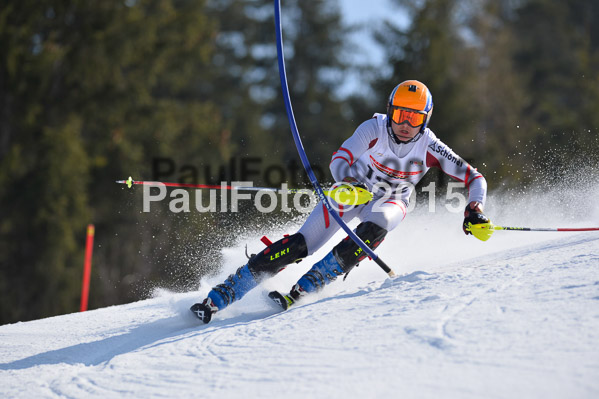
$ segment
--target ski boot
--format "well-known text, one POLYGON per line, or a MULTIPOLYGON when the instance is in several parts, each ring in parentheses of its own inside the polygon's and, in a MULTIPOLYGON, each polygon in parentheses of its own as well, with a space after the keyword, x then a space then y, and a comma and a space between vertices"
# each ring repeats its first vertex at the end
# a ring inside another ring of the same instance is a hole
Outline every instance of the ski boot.
POLYGON ((282 294, 277 291, 273 291, 268 294, 269 298, 270 298, 278 305, 284 310, 286 310, 294 304, 300 297, 305 295, 307 293, 296 283, 292 288, 289 294, 285 295, 282 294))
POLYGON ((333 281, 344 272, 332 251, 327 256, 313 266, 292 288, 288 295, 284 295, 276 291, 269 292, 268 296, 284 310, 286 310, 302 297, 309 293, 319 290, 329 283, 333 281))
POLYGON ((224 283, 218 285, 212 288, 207 297, 203 302, 194 304, 190 309, 197 317, 205 323, 210 322, 212 315, 218 311, 223 309, 235 301, 239 299, 252 289, 257 286, 257 282, 247 265, 241 267, 227 278, 224 283))
POLYGON ((203 300, 203 302, 194 304, 190 309, 200 320, 207 324, 211 321, 212 314, 218 312, 218 307, 215 305, 210 297, 203 300))

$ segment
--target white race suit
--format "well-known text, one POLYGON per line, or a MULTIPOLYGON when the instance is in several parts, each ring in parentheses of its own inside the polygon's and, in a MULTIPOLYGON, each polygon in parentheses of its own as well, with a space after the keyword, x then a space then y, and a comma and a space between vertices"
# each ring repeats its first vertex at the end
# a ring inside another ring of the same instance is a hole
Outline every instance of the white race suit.
MULTIPOLYGON (((413 142, 398 144, 387 133, 387 116, 383 114, 375 114, 372 118, 362 123, 332 156, 330 168, 333 177, 338 183, 347 177, 352 177, 365 184, 374 194, 373 200, 366 204, 348 208, 332 202, 340 210, 339 214, 346 223, 357 217, 363 222, 370 221, 391 232, 405 218, 410 196, 415 186, 432 166, 440 168, 444 173, 465 184, 469 193, 468 203, 475 201, 484 205, 486 197, 487 185, 483 176, 436 137, 430 129, 426 128, 421 137, 413 142)), ((318 204, 299 231, 305 238, 309 255, 315 252, 334 235, 340 227, 330 215, 323 204, 318 204)))

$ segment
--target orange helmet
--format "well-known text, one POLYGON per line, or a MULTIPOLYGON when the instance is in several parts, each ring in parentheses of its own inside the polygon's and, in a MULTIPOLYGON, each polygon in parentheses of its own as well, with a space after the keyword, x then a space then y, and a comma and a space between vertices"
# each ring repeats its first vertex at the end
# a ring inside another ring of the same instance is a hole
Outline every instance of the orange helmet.
POLYGON ((432 114, 433 106, 432 96, 426 85, 416 80, 409 80, 401 83, 394 88, 389 97, 387 108, 388 126, 391 127, 391 121, 400 124, 406 122, 413 127, 422 126, 419 133, 413 140, 417 140, 426 128, 432 114))

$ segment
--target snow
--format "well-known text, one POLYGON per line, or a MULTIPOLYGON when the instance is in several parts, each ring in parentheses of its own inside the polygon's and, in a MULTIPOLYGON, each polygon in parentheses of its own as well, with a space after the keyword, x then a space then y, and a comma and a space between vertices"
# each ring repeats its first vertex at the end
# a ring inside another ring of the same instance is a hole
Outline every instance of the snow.
MULTIPOLYGON (((7 398, 162 398, 184 397, 209 398, 265 397, 306 398, 372 398, 391 397, 414 398, 599 398, 599 233, 498 232, 484 244, 460 232, 461 215, 442 211, 434 215, 417 210, 389 235, 377 252, 401 276, 391 280, 371 261, 364 262, 344 280, 340 279, 286 312, 278 312, 265 295, 272 289, 286 290, 343 235, 339 235, 318 253, 287 269, 217 315, 209 325, 198 324, 187 308, 204 297, 210 288, 243 263, 245 241, 254 253, 262 247, 257 235, 226 250, 223 274, 201 282, 199 292, 177 294, 161 291, 153 298, 120 306, 0 326, 0 396, 7 398)), ((488 216, 517 225, 540 227, 599 226, 599 213, 584 216, 586 220, 566 220, 547 206, 531 211, 519 206, 509 207, 490 201, 488 216), (511 208, 513 220, 506 216, 511 208)), ((286 230, 268 234, 273 239, 296 228, 288 225, 286 230)))

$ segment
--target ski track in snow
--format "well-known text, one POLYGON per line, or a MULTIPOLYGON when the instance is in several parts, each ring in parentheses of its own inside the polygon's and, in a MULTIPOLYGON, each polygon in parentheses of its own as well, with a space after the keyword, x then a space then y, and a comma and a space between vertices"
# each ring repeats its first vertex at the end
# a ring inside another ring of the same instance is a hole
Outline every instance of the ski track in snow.
MULTIPOLYGON (((452 256, 449 246, 461 246, 462 238, 441 248, 446 260, 435 267, 418 267, 416 254, 404 257, 403 275, 390 281, 372 262, 365 262, 349 274, 346 283, 339 279, 322 292, 307 298, 288 311, 280 314, 265 296, 271 288, 286 289, 329 249, 325 249, 252 291, 245 299, 218 313, 210 325, 200 325, 188 310, 222 275, 204 283, 199 293, 171 294, 130 304, 28 322, 0 326, 0 395, 7 398, 208 397, 262 397, 267 396, 341 398, 405 397, 410 398, 599 398, 599 234, 590 233, 561 236, 533 235, 506 238, 504 248, 483 256, 475 247, 470 255, 452 256)), ((382 258, 397 260, 394 248, 381 246, 382 258)), ((437 253, 422 253, 418 256, 438 262, 437 253)), ((230 255, 241 261, 236 247, 230 255)))

